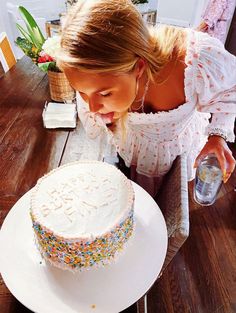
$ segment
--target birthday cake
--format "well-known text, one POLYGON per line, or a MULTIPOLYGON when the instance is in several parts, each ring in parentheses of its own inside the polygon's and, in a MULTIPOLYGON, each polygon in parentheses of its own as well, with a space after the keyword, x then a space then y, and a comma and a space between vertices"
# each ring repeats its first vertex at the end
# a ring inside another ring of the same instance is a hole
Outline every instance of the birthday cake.
POLYGON ((67 164, 56 169, 39 179, 32 193, 30 213, 32 220, 36 239, 36 243, 44 259, 52 264, 62 269, 77 270, 108 264, 112 261, 119 252, 123 250, 125 244, 131 236, 133 231, 133 217, 134 193, 131 182, 125 175, 114 166, 106 163, 95 161, 80 161, 67 164))

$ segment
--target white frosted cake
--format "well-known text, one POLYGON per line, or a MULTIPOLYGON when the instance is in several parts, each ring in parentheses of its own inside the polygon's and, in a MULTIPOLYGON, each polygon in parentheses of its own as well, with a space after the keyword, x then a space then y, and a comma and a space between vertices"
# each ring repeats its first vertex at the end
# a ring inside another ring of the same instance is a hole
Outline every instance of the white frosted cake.
POLYGON ((54 170, 40 179, 37 184, 32 193, 31 200, 31 216, 38 246, 43 257, 52 264, 58 267, 65 269, 76 270, 90 267, 96 265, 103 265, 109 263, 119 251, 121 251, 133 232, 133 215, 134 193, 131 182, 126 178, 124 174, 115 167, 106 163, 94 161, 77 161, 79 162, 69 163, 54 170))

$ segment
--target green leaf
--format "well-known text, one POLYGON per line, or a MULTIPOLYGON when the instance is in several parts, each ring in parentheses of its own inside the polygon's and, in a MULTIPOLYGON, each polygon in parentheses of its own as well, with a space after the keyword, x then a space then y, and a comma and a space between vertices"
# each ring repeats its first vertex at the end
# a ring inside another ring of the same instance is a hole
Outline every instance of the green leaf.
POLYGON ((51 63, 56 63, 54 62, 46 62, 44 63, 38 63, 38 67, 42 70, 46 72, 48 71, 48 67, 49 68, 51 63))
POLYGON ((27 9, 22 6, 19 6, 19 10, 26 24, 27 26, 27 24, 33 29, 37 29, 38 32, 42 42, 46 41, 45 40, 45 39, 38 25, 33 17, 28 11, 27 9))
POLYGON ((27 40, 33 44, 32 39, 30 36, 25 30, 22 26, 17 23, 16 24, 16 25, 18 29, 25 38, 27 40))
POLYGON ((18 36, 15 42, 25 53, 31 50, 32 50, 32 43, 27 40, 27 39, 19 37, 18 36))
POLYGON ((51 62, 39 63, 37 63, 38 67, 42 70, 46 72, 50 70, 50 71, 57 72, 61 72, 61 70, 57 67, 56 62, 52 61, 51 62))
POLYGON ((33 32, 35 40, 37 40, 37 41, 39 45, 41 50, 43 43, 45 42, 45 38, 43 42, 41 38, 40 29, 38 28, 33 28, 33 32))
POLYGON ((39 49, 41 49, 41 48, 43 44, 43 42, 40 42, 40 38, 38 36, 38 32, 37 34, 36 29, 32 28, 34 29, 30 28, 28 25, 26 25, 28 32, 29 35, 33 44, 39 49))
POLYGON ((45 41, 45 39, 38 25, 33 17, 28 11, 27 9, 22 6, 19 6, 19 11, 26 25, 28 32, 28 37, 30 37, 32 42, 36 47, 40 49, 45 41))

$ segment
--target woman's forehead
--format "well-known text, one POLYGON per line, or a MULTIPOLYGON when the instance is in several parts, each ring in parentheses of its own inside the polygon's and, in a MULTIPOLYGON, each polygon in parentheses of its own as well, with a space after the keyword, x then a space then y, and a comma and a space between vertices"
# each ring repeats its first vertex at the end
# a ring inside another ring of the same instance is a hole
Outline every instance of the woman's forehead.
POLYGON ((77 87, 83 88, 92 86, 96 86, 98 88, 102 88, 112 86, 115 84, 119 84, 121 82, 126 78, 127 78, 128 73, 102 73, 84 72, 77 70, 79 69, 73 68, 67 68, 69 69, 65 69, 66 76, 67 76, 69 80, 73 81, 74 85, 76 83, 77 87))
POLYGON ((94 71, 94 73, 91 69, 91 71, 81 71, 81 70, 74 67, 67 67, 69 68, 65 68, 64 71, 72 75, 74 75, 84 77, 105 78, 104 79, 108 78, 108 79, 112 78, 116 79, 114 78, 125 76, 130 73, 128 73, 115 71, 105 72, 98 72, 94 71))
POLYGON ((84 72, 79 70, 75 68, 67 68, 69 69, 65 69, 66 76, 69 78, 76 79, 84 81, 90 81, 91 83, 96 82, 118 82, 123 79, 127 77, 130 73, 109 72, 102 73, 84 72))

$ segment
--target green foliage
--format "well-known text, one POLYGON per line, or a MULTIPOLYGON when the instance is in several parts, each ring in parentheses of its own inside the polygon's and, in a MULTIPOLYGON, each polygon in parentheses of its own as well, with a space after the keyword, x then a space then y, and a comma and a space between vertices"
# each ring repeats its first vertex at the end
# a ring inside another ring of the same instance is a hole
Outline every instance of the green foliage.
POLYGON ((40 29, 35 20, 29 12, 23 6, 19 6, 19 11, 25 23, 26 27, 26 29, 24 29, 21 25, 17 24, 16 23, 17 27, 25 39, 28 41, 35 47, 39 50, 43 49, 42 48, 42 46, 45 41, 45 39, 40 29))
POLYGON ((37 58, 40 51, 28 40, 24 38, 18 37, 17 38, 15 42, 22 50, 24 53, 32 59, 36 61, 37 58))
POLYGON ((61 72, 59 68, 57 67, 56 62, 54 62, 50 61, 52 62, 38 63, 38 67, 42 70, 46 72, 50 70, 50 71, 57 72, 61 72))

